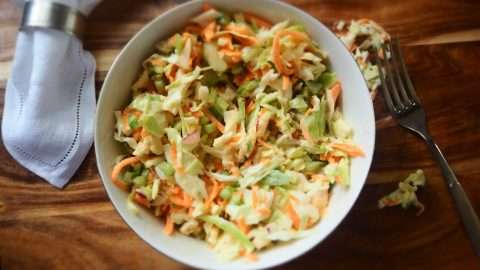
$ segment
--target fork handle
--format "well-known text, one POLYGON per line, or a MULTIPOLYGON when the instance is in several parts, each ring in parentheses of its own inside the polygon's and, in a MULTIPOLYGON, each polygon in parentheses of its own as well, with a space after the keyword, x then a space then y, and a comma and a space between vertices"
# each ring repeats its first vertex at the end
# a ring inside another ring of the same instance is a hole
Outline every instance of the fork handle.
POLYGON ((438 146, 435 143, 432 138, 426 138, 426 141, 432 153, 436 160, 440 165, 442 173, 446 181, 449 190, 453 198, 456 207, 459 213, 470 239, 475 252, 480 257, 480 221, 465 192, 448 163, 438 146))

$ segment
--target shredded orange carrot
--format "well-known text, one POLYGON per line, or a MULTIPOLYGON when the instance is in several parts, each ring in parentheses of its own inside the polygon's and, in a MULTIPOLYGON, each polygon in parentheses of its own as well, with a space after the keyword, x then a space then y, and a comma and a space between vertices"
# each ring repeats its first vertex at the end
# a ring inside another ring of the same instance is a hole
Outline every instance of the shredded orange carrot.
POLYGON ((217 181, 214 179, 208 176, 205 178, 211 182, 213 186, 209 195, 204 205, 206 209, 209 209, 214 200, 218 195, 220 193, 221 187, 224 185, 219 185, 217 181))
POLYGON ((174 231, 174 224, 172 219, 170 215, 168 215, 165 223, 163 232, 167 235, 172 235, 174 231))
POLYGON ((155 173, 152 167, 149 171, 147 178, 149 184, 153 183, 153 181, 155 177, 155 173))
POLYGON ((126 109, 122 114, 123 128, 122 132, 126 134, 129 130, 129 123, 128 123, 129 121, 128 117, 129 117, 128 113, 125 113, 126 109))
POLYGON ((192 200, 184 191, 183 196, 175 195, 177 196, 170 196, 169 199, 173 204, 183 207, 188 208, 192 206, 192 200))
POLYGON ((245 45, 249 46, 254 45, 257 43, 257 39, 256 39, 252 30, 248 27, 243 25, 239 25, 232 23, 230 23, 225 27, 226 31, 225 31, 221 34, 227 33, 231 34, 237 41, 245 45))
POLYGON ((287 90, 291 87, 291 81, 289 76, 284 76, 286 75, 282 76, 282 90, 286 91, 287 90))
POLYGON ((176 186, 172 187, 170 190, 171 194, 175 194, 176 195, 181 194, 182 191, 180 187, 176 186))
POLYGON ((258 259, 258 258, 255 253, 251 252, 247 252, 243 249, 241 249, 239 253, 240 256, 244 256, 247 260, 254 262, 252 261, 257 261, 258 259))
POLYGON ((203 113, 200 111, 193 111, 195 112, 191 112, 194 117, 199 118, 203 116, 203 113))
POLYGON ((124 159, 115 165, 112 171, 111 178, 112 178, 112 182, 120 188, 128 191, 128 187, 127 186, 124 182, 119 179, 119 176, 121 172, 126 166, 133 165, 141 161, 136 157, 130 157, 125 159, 124 159))
POLYGON ((330 152, 326 152, 328 153, 320 154, 319 159, 322 160, 330 162, 328 163, 334 163, 332 164, 338 163, 341 158, 341 157, 336 156, 332 153, 330 152))
POLYGON ((134 200, 141 205, 147 208, 150 208, 150 203, 145 197, 138 193, 135 193, 134 200))
POLYGON ((170 149, 170 154, 172 159, 174 163, 174 166, 175 168, 178 167, 177 160, 177 150, 176 143, 174 142, 172 142, 170 149))
POLYGON ((125 133, 127 133, 129 129, 129 114, 131 113, 136 116, 138 117, 141 116, 142 113, 141 112, 134 109, 128 108, 128 107, 124 109, 122 113, 123 131, 125 133))
POLYGON ((193 199, 185 192, 183 193, 183 197, 184 203, 185 201, 187 205, 191 205, 188 207, 191 207, 193 203, 193 199))
POLYGON ((269 29, 272 25, 272 23, 251 13, 246 12, 244 13, 243 14, 245 19, 250 22, 252 23, 256 23, 254 24, 259 27, 263 27, 269 29))
POLYGON ((274 64, 276 68, 281 74, 286 75, 290 75, 294 73, 294 68, 288 68, 283 62, 281 55, 281 47, 280 42, 281 38, 285 36, 289 36, 296 42, 301 42, 310 40, 305 33, 293 31, 283 30, 277 32, 274 37, 272 49, 273 59, 274 64))
POLYGON ((224 129, 225 129, 224 125, 212 115, 209 112, 205 111, 204 110, 204 115, 210 120, 221 133, 224 133, 224 129))
POLYGON ((133 132, 132 136, 137 142, 141 140, 141 136, 142 130, 144 128, 139 128, 133 131, 135 132, 133 132))
POLYGON ((243 217, 239 218, 236 222, 236 224, 241 231, 247 235, 250 230, 249 226, 246 224, 243 217))
POLYGON ((252 207, 255 208, 256 208, 259 202, 258 193, 258 186, 254 185, 252 188, 252 207))
POLYGON ((223 166, 222 162, 218 159, 217 158, 214 162, 215 169, 218 171, 222 171, 223 170, 223 166))
POLYGON ((354 157, 365 156, 365 154, 362 149, 361 149, 357 146, 352 144, 340 143, 334 143, 330 146, 333 148, 344 152, 351 157, 354 157))
POLYGON ((215 35, 216 23, 215 21, 211 21, 202 31, 202 35, 205 40, 205 41, 209 42, 212 41, 215 35))
POLYGON ((341 84, 337 81, 331 88, 332 97, 333 101, 333 104, 335 104, 337 100, 340 95, 342 88, 341 89, 341 84))
POLYGON ((269 143, 268 143, 263 140, 259 138, 258 140, 257 138, 257 141, 259 144, 268 148, 274 148, 274 146, 269 143))
POLYGON ((258 209, 258 211, 263 217, 267 217, 271 215, 271 211, 270 209, 266 207, 261 207, 263 208, 258 209))
POLYGON ((178 71, 178 67, 177 65, 173 65, 169 72, 166 72, 165 75, 169 81, 170 83, 174 81, 175 81, 176 75, 177 69, 178 71))
POLYGON ((251 100, 248 104, 246 108, 246 112, 248 113, 252 112, 255 108, 255 104, 254 100, 251 100))
POLYGON ((294 208, 290 202, 288 203, 287 203, 286 207, 285 211, 286 209, 287 214, 292 221, 294 228, 298 230, 300 227, 300 219, 294 208))
POLYGON ((241 139, 241 136, 238 134, 233 136, 225 143, 227 145, 236 143, 237 142, 241 139))

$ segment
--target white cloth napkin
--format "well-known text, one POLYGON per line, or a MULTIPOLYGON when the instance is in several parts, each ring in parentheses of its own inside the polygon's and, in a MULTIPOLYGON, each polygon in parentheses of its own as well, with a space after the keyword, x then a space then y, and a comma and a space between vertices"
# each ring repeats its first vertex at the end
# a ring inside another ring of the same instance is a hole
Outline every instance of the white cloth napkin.
MULTIPOLYGON (((80 165, 88 152, 93 142, 95 106, 95 88, 94 84, 95 66, 95 60, 89 52, 84 51, 80 39, 59 31, 48 29, 29 29, 23 30, 18 33, 16 48, 11 75, 8 81, 6 90, 2 126, 2 132, 3 142, 7 150, 20 164, 56 187, 61 188, 68 182, 80 165)), ((100 0, 53 0, 57 2, 70 6, 87 15, 100 0)))

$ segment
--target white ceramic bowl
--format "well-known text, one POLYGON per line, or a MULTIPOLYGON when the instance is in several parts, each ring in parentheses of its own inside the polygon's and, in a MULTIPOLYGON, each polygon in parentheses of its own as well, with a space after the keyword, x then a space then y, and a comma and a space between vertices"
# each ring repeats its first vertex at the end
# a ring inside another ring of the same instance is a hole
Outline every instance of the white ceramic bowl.
POLYGON ((104 82, 98 103, 96 122, 95 145, 97 164, 103 183, 110 198, 118 212, 128 225, 144 240, 157 250, 182 263, 199 268, 218 269, 253 269, 272 267, 294 259, 314 247, 324 239, 340 224, 355 202, 365 182, 371 164, 375 138, 374 117, 372 103, 364 80, 354 60, 344 46, 329 29, 314 18, 300 10, 284 3, 272 0, 244 0, 240 1, 218 0, 207 1, 220 9, 234 11, 249 11, 275 22, 289 19, 303 24, 309 33, 329 55, 332 69, 336 72, 343 88, 342 102, 344 115, 355 131, 354 140, 366 153, 366 157, 353 159, 351 169, 351 187, 347 190, 334 188, 327 214, 313 229, 311 236, 272 248, 259 254, 259 260, 255 262, 240 259, 230 262, 221 262, 204 242, 179 234, 169 237, 162 233, 163 224, 147 211, 141 211, 139 215, 135 215, 128 211, 126 204, 127 194, 112 184, 110 174, 116 157, 120 152, 119 144, 113 140, 114 126, 114 111, 122 108, 129 102, 130 86, 138 75, 141 62, 153 52, 153 45, 159 40, 164 39, 182 28, 191 17, 199 13, 203 1, 189 2, 174 8, 162 14, 147 25, 130 40, 115 60, 104 82))

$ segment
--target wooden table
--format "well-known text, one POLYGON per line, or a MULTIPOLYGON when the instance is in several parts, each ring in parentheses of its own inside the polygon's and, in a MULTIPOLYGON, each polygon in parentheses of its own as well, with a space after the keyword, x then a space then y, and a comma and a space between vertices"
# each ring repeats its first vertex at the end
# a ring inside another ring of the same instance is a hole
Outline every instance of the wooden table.
MULTIPOLYGON (((480 260, 474 255, 438 168, 422 141, 387 118, 381 98, 376 98, 375 107, 378 122, 376 148, 373 165, 367 184, 354 208, 345 220, 328 239, 304 256, 284 266, 291 269, 480 269, 480 260), (415 210, 406 211, 399 208, 378 210, 376 205, 379 197, 395 188, 397 182, 417 168, 424 168, 429 185, 417 195, 427 208, 423 215, 416 217, 415 210)), ((476 0, 461 0, 336 1, 293 0, 292 4, 304 10, 328 25, 336 20, 366 17, 376 20, 402 42, 409 71, 428 115, 430 131, 446 155, 476 209, 480 211, 480 2, 476 0)), ((8 154, 2 144, 0 148, 0 199, 4 204, 0 218, 0 269, 184 269, 188 268, 157 252, 137 237, 126 225, 112 207, 98 176, 93 149, 69 185, 63 190, 57 190, 17 164, 8 154)), ((181 1, 146 1, 106 0, 92 13, 84 46, 93 53, 97 60, 97 92, 113 59, 122 47, 144 24, 181 1)), ((21 12, 10 1, 2 0, 0 6, 0 107, 3 107, 4 89, 14 51, 16 34, 21 12)))

